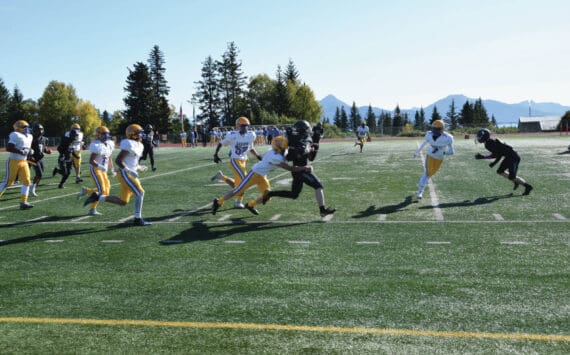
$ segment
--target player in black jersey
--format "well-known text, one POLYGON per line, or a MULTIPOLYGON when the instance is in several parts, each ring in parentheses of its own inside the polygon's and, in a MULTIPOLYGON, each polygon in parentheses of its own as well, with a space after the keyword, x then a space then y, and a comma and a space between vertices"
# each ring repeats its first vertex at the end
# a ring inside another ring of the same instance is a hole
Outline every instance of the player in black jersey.
POLYGON ((143 148, 143 152, 140 160, 146 160, 148 155, 150 159, 151 167, 152 171, 155 171, 156 169, 154 161, 154 149, 157 145, 154 135, 154 130, 152 124, 147 124, 144 129, 142 140, 143 148))
POLYGON ((480 143, 484 143, 486 149, 492 153, 486 157, 478 152, 475 156, 476 159, 496 159, 488 165, 492 168, 502 159, 503 159, 497 170, 498 174, 514 182, 514 190, 516 190, 521 184, 525 189, 522 195, 528 195, 532 191, 533 187, 520 177, 516 175, 520 161, 520 158, 517 152, 510 146, 498 139, 490 137, 491 132, 487 129, 480 129, 477 133, 477 141, 480 143))
POLYGON ((45 154, 51 154, 51 150, 47 146, 47 138, 43 136, 44 132, 44 128, 42 124, 37 123, 32 126, 32 133, 33 137, 32 144, 32 149, 31 160, 30 165, 34 168, 35 173, 30 190, 30 195, 34 196, 38 196, 36 192, 36 187, 38 186, 41 179, 45 170, 43 158, 44 158, 45 154))
MULTIPOLYGON (((316 157, 317 152, 319 148, 319 143, 321 136, 320 126, 313 132, 309 123, 303 119, 295 123, 292 129, 287 129, 287 138, 289 142, 289 150, 286 159, 293 162, 293 166, 307 166, 309 161, 313 161, 316 157)), ((304 183, 315 189, 315 197, 319 206, 321 217, 335 213, 336 209, 332 208, 325 208, 324 193, 322 184, 314 173, 310 172, 292 172, 293 181, 291 191, 268 191, 263 197, 264 204, 272 197, 280 197, 294 199, 298 197, 302 190, 304 183)))
POLYGON ((58 162, 58 167, 54 168, 52 176, 54 176, 58 173, 62 175, 58 188, 63 189, 66 181, 71 173, 72 164, 72 149, 71 145, 77 137, 78 133, 75 129, 70 130, 68 135, 66 134, 62 137, 60 143, 57 148, 59 153, 58 162))

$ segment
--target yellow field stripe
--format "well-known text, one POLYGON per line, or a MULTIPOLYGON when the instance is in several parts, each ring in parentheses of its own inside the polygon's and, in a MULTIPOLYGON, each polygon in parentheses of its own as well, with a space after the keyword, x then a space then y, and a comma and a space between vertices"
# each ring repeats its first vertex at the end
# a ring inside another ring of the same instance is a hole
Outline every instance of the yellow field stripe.
POLYGON ((209 322, 189 322, 167 321, 137 320, 73 319, 63 318, 39 318, 17 317, 0 317, 0 323, 23 323, 46 324, 68 324, 91 325, 114 326, 141 326, 164 327, 200 328, 234 329, 257 330, 279 330, 290 331, 352 333, 406 336, 446 337, 461 338, 479 338, 509 340, 551 341, 564 342, 570 342, 570 336, 564 335, 533 334, 523 333, 502 333, 450 331, 410 330, 405 329, 346 327, 335 327, 265 324, 209 322))

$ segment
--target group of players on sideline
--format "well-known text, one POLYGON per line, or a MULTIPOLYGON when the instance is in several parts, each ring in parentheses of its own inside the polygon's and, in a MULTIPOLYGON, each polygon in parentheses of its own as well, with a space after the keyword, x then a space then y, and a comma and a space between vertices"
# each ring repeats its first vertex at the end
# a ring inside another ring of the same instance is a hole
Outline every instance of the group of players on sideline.
MULTIPOLYGON (((296 199, 305 184, 315 189, 315 197, 321 217, 333 214, 337 210, 325 206, 323 186, 309 163, 315 159, 319 148, 319 143, 324 131, 320 122, 313 128, 307 121, 301 120, 270 141, 271 147, 262 157, 255 149, 256 133, 250 130, 250 121, 245 117, 239 117, 236 121, 236 130, 228 133, 215 147, 214 163, 222 163, 219 153, 223 146, 230 146, 230 168, 233 172, 233 178, 227 176, 220 170, 210 179, 226 182, 231 188, 227 193, 213 200, 211 211, 214 215, 227 199, 235 198, 234 207, 248 210, 255 215, 260 214, 255 205, 260 203, 265 204, 273 197, 296 199), (278 167, 290 171, 293 176, 291 190, 272 190, 266 175, 278 167), (243 204, 244 192, 253 185, 257 186, 260 196, 243 204), (260 161, 247 171, 248 152, 260 161)), ((123 206, 135 195, 134 226, 145 226, 151 224, 142 218, 142 209, 145 192, 139 180, 139 171, 146 171, 147 167, 138 163, 150 157, 151 169, 156 170, 153 148, 157 146, 152 125, 146 125, 144 129, 139 124, 131 124, 126 128, 125 137, 120 143, 120 151, 113 164, 111 157, 115 147, 108 128, 102 125, 96 129, 96 140, 90 143, 89 172, 95 188, 81 187, 77 198, 88 195, 83 206, 91 205, 87 215, 101 215, 97 210, 98 203, 105 202, 123 206), (119 180, 120 187, 118 196, 110 195, 109 172, 119 180)), ((34 206, 28 202, 28 195, 37 196, 36 188, 42 178, 45 167, 43 160, 44 156, 53 152, 46 146, 47 140, 44 136, 44 127, 37 122, 31 129, 27 121, 21 120, 14 123, 6 150, 10 153, 6 162, 6 175, 0 186, 0 196, 18 179, 22 183, 20 209, 29 209, 34 206), (31 180, 30 166, 35 170, 35 177, 31 180)), ((425 185, 440 168, 445 156, 454 154, 453 136, 447 132, 443 121, 437 119, 426 134, 423 142, 414 153, 415 158, 427 147, 424 172, 419 181, 417 196, 421 200, 425 185)), ((517 175, 520 157, 512 147, 496 138, 492 138, 489 129, 479 129, 476 141, 483 144, 490 154, 486 156, 477 152, 475 159, 495 159, 488 166, 493 167, 501 161, 497 173, 513 182, 515 191, 521 184, 524 188, 523 195, 528 195, 534 187, 517 175)), ((83 133, 76 122, 64 135, 58 148, 58 165, 53 171, 53 177, 58 173, 62 176, 58 187, 63 188, 74 167, 76 183, 81 183, 81 148, 83 144, 83 133)), ((364 121, 356 130, 357 143, 362 153, 365 142, 370 140, 369 130, 364 121)))

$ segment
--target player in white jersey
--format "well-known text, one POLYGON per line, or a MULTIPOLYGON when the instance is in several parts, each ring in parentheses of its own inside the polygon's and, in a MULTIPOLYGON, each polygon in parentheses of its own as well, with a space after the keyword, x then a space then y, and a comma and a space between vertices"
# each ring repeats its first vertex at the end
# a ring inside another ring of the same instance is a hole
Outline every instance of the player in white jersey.
POLYGON ((21 191, 21 196, 20 209, 28 209, 34 207, 27 202, 31 181, 31 176, 28 161, 28 157, 32 152, 32 142, 33 138, 28 123, 23 120, 18 120, 13 124, 14 132, 10 132, 8 144, 6 150, 10 153, 6 162, 6 174, 5 178, 0 184, 0 198, 7 188, 12 185, 18 177, 22 184, 21 191))
POLYGON ((354 146, 359 145, 360 147, 360 152, 362 153, 363 148, 364 144, 369 137, 369 128, 365 123, 364 121, 361 121, 361 125, 357 127, 356 131, 357 141, 354 146))
POLYGON ((81 165, 82 161, 81 152, 83 144, 83 133, 78 123, 74 123, 71 127, 71 130, 67 132, 65 134, 66 137, 70 137, 71 131, 72 130, 75 130, 76 132, 70 144, 71 160, 73 166, 76 174, 75 182, 79 183, 83 181, 81 177, 81 165))
POLYGON ((120 144, 120 152, 115 161, 116 165, 121 170, 117 177, 120 183, 120 187, 119 196, 105 195, 94 192, 85 201, 84 206, 97 200, 100 202, 104 201, 123 206, 129 202, 133 194, 136 196, 134 219, 134 226, 146 226, 152 224, 142 219, 142 210, 144 195, 145 192, 138 178, 138 171, 147 171, 146 166, 139 166, 139 160, 143 151, 142 137, 144 132, 142 127, 137 124, 132 124, 127 127, 125 136, 128 138, 122 140, 120 144))
MULTIPOLYGON (((111 139, 111 135, 109 130, 106 126, 101 126, 96 129, 97 139, 91 143, 89 149, 91 153, 89 160, 90 166, 90 175, 95 185, 94 189, 82 187, 77 196, 78 199, 84 195, 96 192, 100 195, 109 195, 110 191, 110 182, 108 176, 108 170, 112 171, 113 176, 116 176, 111 157, 114 147, 114 143, 111 139)), ((98 205, 99 201, 97 200, 91 203, 91 207, 88 212, 88 215, 102 215, 96 209, 98 205)))
POLYGON ((432 129, 426 133, 425 140, 413 155, 417 157, 426 146, 430 146, 426 154, 427 155, 424 166, 424 173, 418 184, 418 191, 417 195, 418 199, 422 198, 424 188, 428 181, 439 169, 443 161, 445 155, 454 155, 453 139, 452 135, 444 131, 445 127, 443 120, 435 120, 432 124, 432 129))
POLYGON ((223 205, 226 200, 238 194, 243 194, 247 189, 255 184, 258 188, 261 194, 257 199, 249 201, 244 207, 257 216, 259 213, 255 206, 259 203, 263 202, 263 197, 266 192, 270 190, 270 185, 266 175, 278 167, 294 172, 313 172, 312 166, 306 166, 300 167, 287 164, 284 157, 289 143, 285 137, 279 136, 272 139, 272 149, 265 153, 261 161, 255 164, 243 180, 238 185, 223 196, 213 200, 212 210, 212 214, 216 214, 217 210, 223 205))
MULTIPOLYGON (((241 183, 247 174, 246 165, 248 158, 248 152, 251 152, 258 160, 262 159, 255 149, 254 144, 256 139, 256 135, 253 131, 249 131, 250 121, 245 117, 241 117, 236 120, 236 127, 238 131, 229 132, 223 140, 217 145, 214 157, 214 162, 218 163, 222 162, 218 154, 223 145, 230 145, 230 167, 233 171, 234 175, 233 179, 226 176, 220 171, 210 179, 213 180, 221 180, 227 183, 230 187, 234 188, 241 183)), ((243 193, 236 195, 235 208, 244 208, 243 201, 243 193)))

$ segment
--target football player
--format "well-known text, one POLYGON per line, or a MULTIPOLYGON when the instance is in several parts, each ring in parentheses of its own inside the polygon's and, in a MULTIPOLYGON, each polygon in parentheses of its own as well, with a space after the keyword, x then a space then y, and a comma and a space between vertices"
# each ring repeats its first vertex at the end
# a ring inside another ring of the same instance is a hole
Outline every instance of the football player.
POLYGON ((306 166, 302 167, 289 165, 285 160, 285 156, 288 145, 287 139, 281 135, 272 139, 272 148, 264 154, 262 160, 254 165, 251 170, 238 185, 223 196, 213 200, 212 210, 212 214, 216 214, 217 210, 223 205, 226 200, 236 195, 244 193, 250 187, 256 184, 258 189, 261 193, 261 196, 254 200, 250 200, 244 207, 257 216, 259 213, 255 206, 259 203, 263 201, 263 195, 270 189, 270 185, 266 175, 278 167, 289 171, 302 172, 312 172, 312 166, 306 166))
MULTIPOLYGON (((214 156, 214 163, 220 163, 221 161, 218 154, 223 145, 230 145, 230 167, 234 174, 233 179, 226 176, 220 171, 210 179, 213 180, 221 180, 227 183, 230 187, 234 188, 241 183, 247 174, 246 165, 248 158, 248 152, 251 152, 260 162, 262 158, 257 152, 254 147, 254 143, 256 139, 256 134, 252 131, 248 130, 250 123, 246 117, 239 117, 235 123, 238 130, 229 132, 223 140, 217 145, 214 156)), ((244 208, 243 199, 243 193, 236 194, 236 199, 234 205, 235 208, 244 208)))
POLYGON ((77 138, 78 130, 72 129, 64 134, 57 148, 59 153, 58 162, 58 167, 55 167, 53 171, 52 176, 54 176, 58 173, 62 175, 58 188, 63 189, 66 181, 71 173, 72 165, 72 144, 77 138))
MULTIPOLYGON (((317 152, 319 148, 319 143, 321 136, 321 130, 317 128, 315 131, 311 131, 311 127, 307 121, 302 120, 295 123, 292 130, 288 131, 287 135, 289 143, 289 148, 286 156, 287 160, 292 161, 294 166, 304 167, 308 166, 308 161, 313 161, 316 157, 317 152)), ((294 199, 298 198, 302 190, 304 184, 306 184, 315 190, 315 197, 322 217, 335 213, 336 209, 325 207, 325 202, 323 186, 316 175, 311 171, 292 172, 293 179, 292 184, 291 191, 269 191, 263 195, 262 202, 264 204, 272 197, 280 197, 294 199)))
POLYGON ((477 133, 477 143, 483 143, 486 149, 492 154, 485 156, 479 153, 475 154, 475 159, 496 159, 488 165, 492 168, 502 159, 503 159, 497 170, 498 174, 510 180, 514 183, 514 190, 516 190, 521 184, 525 189, 522 195, 529 195, 533 187, 520 177, 517 174, 520 161, 520 157, 516 151, 509 145, 496 138, 491 138, 491 132, 487 129, 480 129, 477 133))
POLYGON ((81 152, 83 144, 84 144, 83 139, 83 133, 79 124, 75 123, 71 126, 71 130, 65 133, 67 136, 71 136, 71 131, 76 131, 76 133, 71 141, 70 147, 71 157, 72 164, 75 171, 76 176, 75 181, 77 184, 83 181, 81 177, 81 165, 82 161, 81 152))
POLYGON ((355 146, 358 145, 360 146, 360 153, 362 153, 363 148, 364 144, 369 137, 369 128, 366 124, 364 120, 360 121, 361 125, 357 127, 356 132, 357 142, 355 142, 355 146))
MULTIPOLYGON (((90 175, 95 185, 95 189, 84 188, 83 186, 77 196, 78 199, 87 194, 91 194, 95 192, 100 195, 109 195, 110 191, 110 183, 107 171, 112 171, 113 176, 116 176, 111 158, 114 147, 114 143, 111 139, 110 130, 105 126, 101 126, 96 129, 96 135, 97 139, 91 143, 89 149, 91 153, 89 160, 90 166, 90 175)), ((101 213, 97 211, 97 208, 99 201, 97 200, 92 202, 91 207, 88 212, 88 215, 101 215, 101 213)))
POLYGON ((120 187, 119 196, 99 194, 98 192, 94 192, 84 201, 84 206, 90 203, 97 201, 101 202, 104 201, 121 206, 125 206, 130 200, 133 194, 136 196, 134 211, 134 226, 146 226, 152 224, 142 219, 142 211, 144 195, 145 192, 138 178, 138 171, 146 171, 146 166, 139 165, 139 160, 143 151, 143 146, 141 142, 144 132, 142 127, 137 124, 132 124, 127 127, 125 132, 126 138, 121 141, 120 146, 120 152, 115 160, 116 165, 120 170, 117 177, 120 183, 120 187))
POLYGON ((8 144, 6 150, 10 153, 6 162, 6 175, 4 180, 0 184, 0 198, 7 188, 12 185, 17 177, 21 182, 21 196, 20 209, 29 209, 34 206, 27 202, 29 192, 31 183, 30 178, 30 171, 27 159, 30 154, 33 139, 30 131, 28 122, 24 120, 18 120, 13 125, 14 132, 10 132, 8 144))
POLYGON ((428 181, 440 168, 445 155, 454 155, 454 149, 453 145, 454 141, 452 135, 444 131, 445 125, 442 120, 436 120, 432 123, 431 130, 426 133, 424 142, 420 146, 414 153, 414 157, 417 157, 424 148, 424 147, 429 146, 426 155, 427 155, 424 166, 424 173, 418 184, 417 198, 421 199, 423 194, 424 188, 428 181))
POLYGON ((33 168, 35 172, 35 175, 33 179, 29 194, 33 196, 37 196, 36 189, 43 175, 45 168, 43 159, 46 154, 51 154, 51 150, 47 146, 47 138, 43 136, 44 134, 44 128, 42 124, 37 123, 32 126, 32 134, 33 138, 32 143, 32 149, 33 153, 31 155, 32 160, 30 164, 33 168))
POLYGON ((144 130, 144 134, 142 140, 143 145, 144 149, 140 160, 146 160, 148 155, 150 159, 151 167, 152 171, 156 171, 156 168, 154 158, 154 149, 158 144, 156 140, 155 141, 153 126, 150 124, 146 124, 144 130))

